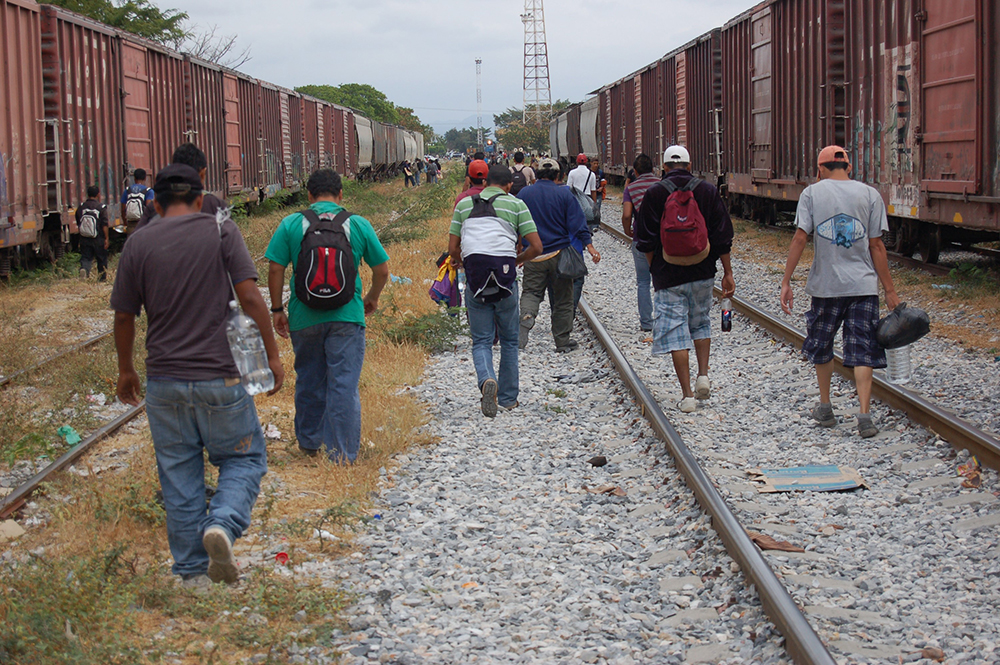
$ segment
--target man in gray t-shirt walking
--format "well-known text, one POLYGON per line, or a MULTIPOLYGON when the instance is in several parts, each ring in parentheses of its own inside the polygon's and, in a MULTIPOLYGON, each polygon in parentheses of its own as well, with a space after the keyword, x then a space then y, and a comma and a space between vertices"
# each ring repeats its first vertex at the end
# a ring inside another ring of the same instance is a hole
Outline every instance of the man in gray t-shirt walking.
POLYGON ((802 351, 816 367, 821 401, 810 414, 823 427, 834 427, 837 423, 830 400, 830 387, 833 370, 833 346, 837 331, 843 324, 844 366, 853 367, 860 405, 858 428, 860 436, 867 438, 879 433, 871 420, 870 401, 873 369, 886 367, 885 354, 875 337, 879 316, 878 281, 883 283, 887 308, 894 309, 900 302, 891 278, 882 233, 888 229, 885 204, 877 190, 850 178, 851 167, 846 151, 838 146, 829 146, 820 151, 818 160, 819 182, 807 187, 800 197, 796 213, 797 230, 791 245, 781 286, 780 298, 783 311, 792 314, 793 298, 790 281, 810 234, 814 240, 814 258, 805 289, 812 298, 811 310, 806 314, 807 336, 802 351))

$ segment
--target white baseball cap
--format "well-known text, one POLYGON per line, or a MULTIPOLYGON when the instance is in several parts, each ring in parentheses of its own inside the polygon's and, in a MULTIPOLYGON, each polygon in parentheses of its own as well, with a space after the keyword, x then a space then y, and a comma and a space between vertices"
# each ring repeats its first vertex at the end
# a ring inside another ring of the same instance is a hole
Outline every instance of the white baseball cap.
POLYGON ((689 152, 684 146, 674 145, 665 150, 663 158, 663 163, 691 163, 689 152))

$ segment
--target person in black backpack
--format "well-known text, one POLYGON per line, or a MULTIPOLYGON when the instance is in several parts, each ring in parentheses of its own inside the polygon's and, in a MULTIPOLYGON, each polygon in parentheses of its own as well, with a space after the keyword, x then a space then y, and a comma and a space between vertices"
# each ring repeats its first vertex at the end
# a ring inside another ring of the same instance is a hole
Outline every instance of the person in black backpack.
POLYGON ((514 158, 515 164, 510 169, 513 180, 510 193, 516 196, 521 190, 535 182, 535 175, 533 169, 524 164, 524 153, 520 151, 514 153, 514 158))
POLYGON ((313 172, 307 183, 309 210, 284 217, 272 238, 264 255, 270 261, 268 282, 275 330, 281 336, 291 339, 295 355, 296 386, 295 397, 295 430, 301 452, 314 457, 322 448, 333 462, 354 462, 360 449, 361 411, 359 384, 365 349, 365 317, 377 310, 381 293, 389 278, 388 257, 369 221, 344 209, 341 176, 330 168, 313 172), (282 303, 285 270, 290 262, 294 268, 287 317, 282 303), (372 284, 364 297, 359 267, 362 260, 372 268, 372 284))
POLYGON ((663 160, 666 177, 646 190, 633 229, 636 250, 646 255, 654 288, 653 355, 670 355, 684 396, 677 407, 687 414, 697 409, 697 400, 710 397, 710 384, 708 376, 711 335, 710 313, 717 260, 722 262, 724 274, 721 284, 724 298, 736 292, 730 257, 734 231, 727 207, 716 187, 693 176, 690 170, 690 158, 687 148, 672 145, 665 151, 663 160), (689 351, 695 349, 698 367, 697 381, 692 391, 689 366, 689 351), (689 219, 698 223, 688 228, 679 223, 689 219))
POLYGON ((96 259, 100 282, 106 281, 106 275, 109 241, 109 231, 107 207, 99 201, 100 191, 99 187, 92 185, 87 188, 87 200, 78 207, 75 214, 76 221, 80 237, 80 279, 89 277, 93 260, 96 259))
POLYGON ((509 194, 513 176, 505 165, 494 165, 489 169, 484 190, 461 200, 455 208, 450 229, 449 248, 453 265, 464 266, 467 282, 465 301, 473 343, 472 352, 481 398, 481 410, 486 417, 496 417, 498 407, 508 410, 517 406, 519 393, 518 368, 519 308, 515 268, 541 254, 542 244, 530 212, 524 203, 509 194), (494 372, 492 348, 495 333, 499 335, 501 350, 499 374, 494 372), (523 238, 528 246, 518 254, 518 238, 523 238))
MULTIPOLYGON (((197 171, 202 182, 206 182, 208 165, 205 153, 193 143, 188 142, 176 147, 171 159, 171 164, 183 164, 191 167, 197 171)), ((206 191, 202 198, 202 207, 201 212, 214 215, 221 209, 226 209, 227 203, 211 193, 206 191)), ((142 228, 151 221, 159 217, 155 210, 154 206, 151 202, 146 207, 142 217, 138 222, 135 230, 142 228)))

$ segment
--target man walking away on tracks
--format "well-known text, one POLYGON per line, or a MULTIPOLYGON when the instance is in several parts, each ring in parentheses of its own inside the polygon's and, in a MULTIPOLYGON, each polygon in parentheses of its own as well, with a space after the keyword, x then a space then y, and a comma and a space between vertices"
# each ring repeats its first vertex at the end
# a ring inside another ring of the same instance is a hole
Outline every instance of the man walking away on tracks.
POLYGON ((637 240, 634 234, 634 225, 638 219, 638 213, 645 195, 649 188, 660 180, 653 171, 653 163, 651 158, 644 153, 637 156, 633 164, 635 177, 625 188, 623 193, 622 224, 625 234, 633 239, 631 246, 636 276, 638 309, 641 330, 649 332, 653 331, 653 309, 651 295, 651 284, 650 265, 645 254, 637 249, 637 240))
POLYGON ((126 233, 130 234, 136 230, 136 226, 142 216, 147 204, 153 204, 154 190, 145 184, 147 173, 143 168, 136 168, 133 173, 134 183, 123 192, 121 199, 121 219, 126 228, 126 233))
POLYGON ((483 159, 472 160, 467 169, 467 175, 466 180, 470 185, 455 198, 455 205, 457 206, 459 202, 465 198, 482 192, 486 186, 486 179, 489 171, 489 167, 483 159))
POLYGON ((524 164, 524 153, 520 151, 514 152, 514 166, 510 167, 513 179, 513 183, 510 192, 512 195, 517 196, 522 189, 535 183, 536 178, 533 169, 524 164))
MULTIPOLYGON (((171 164, 183 164, 191 167, 198 172, 201 182, 205 183, 207 172, 207 159, 205 153, 193 143, 188 142, 177 147, 172 156, 171 164)), ((201 212, 214 215, 220 210, 227 207, 225 202, 211 193, 204 193, 202 197, 202 205, 201 212)), ((142 217, 137 224, 136 230, 143 227, 157 217, 154 205, 150 204, 146 206, 142 217)))
POLYGON ((310 210, 285 217, 274 234, 265 253, 270 262, 268 281, 275 329, 280 336, 291 338, 295 356, 296 385, 295 396, 295 429, 300 451, 314 457, 322 447, 330 459, 336 462, 354 462, 360 449, 361 411, 359 384, 365 349, 365 317, 377 310, 381 293, 389 278, 388 257, 369 221, 344 209, 341 176, 332 169, 321 169, 312 174, 307 183, 310 210), (351 294, 345 305, 324 309, 316 302, 311 306, 302 300, 313 298, 312 292, 300 294, 296 282, 312 285, 325 278, 330 285, 337 280, 349 279, 348 274, 354 275, 353 284, 344 284, 351 294), (336 275, 323 275, 319 272, 307 282, 304 278, 312 267, 302 262, 319 252, 332 257, 342 245, 333 236, 340 236, 342 229, 353 258, 352 270, 336 275), (287 317, 281 307, 285 269, 292 263, 293 275, 287 317), (359 268, 362 260, 372 268, 372 282, 368 293, 362 297, 362 282, 359 268), (312 234, 323 235, 322 245, 333 242, 331 246, 306 246, 306 259, 302 252, 307 229, 312 234))
POLYGON ((464 265, 467 281, 466 302, 471 336, 473 341, 472 353, 481 395, 481 410, 484 415, 491 418, 496 416, 498 407, 507 410, 517 407, 519 391, 518 370, 518 347, 519 313, 516 274, 516 268, 541 253, 542 244, 527 206, 520 200, 509 194, 513 178, 507 166, 495 165, 489 169, 486 188, 480 193, 460 201, 454 212, 449 234, 449 250, 454 265, 464 265), (499 374, 494 372, 492 348, 495 333, 499 335, 501 348, 499 374), (518 255, 517 246, 519 237, 524 238, 529 246, 518 255))
POLYGON ((578 343, 570 338, 574 314, 573 299, 573 280, 557 274, 558 255, 561 250, 574 251, 571 240, 577 237, 596 263, 600 261, 600 255, 593 246, 583 213, 575 198, 568 188, 557 185, 556 181, 560 174, 559 163, 547 157, 541 161, 535 185, 522 190, 519 197, 528 207, 543 245, 542 254, 524 265, 523 282, 520 308, 519 348, 525 348, 547 287, 551 286, 550 304, 553 336, 557 352, 569 352, 578 348, 578 343))
POLYGON ((75 216, 80 238, 80 278, 89 278, 92 263, 96 259, 100 282, 106 281, 106 273, 109 243, 109 235, 107 207, 99 202, 100 191, 99 187, 92 185, 87 188, 87 200, 77 208, 75 216))
POLYGON ((735 293, 735 283, 730 262, 733 228, 726 206, 715 186, 694 177, 690 171, 690 155, 683 146, 672 146, 664 152, 665 178, 649 188, 642 199, 634 235, 637 250, 646 254, 654 287, 653 356, 670 353, 683 395, 677 407, 687 414, 696 410, 697 400, 710 397, 709 365, 711 334, 710 311, 713 299, 713 287, 717 261, 721 260, 724 271, 721 287, 725 298, 735 293), (699 253, 684 255, 691 245, 687 242, 699 234, 707 234, 707 242, 699 253), (694 347, 698 366, 698 375, 693 391, 690 379, 689 350, 694 347), (665 245, 661 238, 669 235, 671 242, 665 245))
POLYGON ((157 213, 163 218, 134 233, 121 254, 111 300, 115 314, 114 333, 119 365, 117 395, 123 402, 137 406, 142 386, 133 364, 135 320, 144 307, 147 318, 147 388, 146 407, 164 500, 169 544, 174 561, 172 570, 194 588, 207 585, 206 574, 211 581, 233 583, 239 575, 231 544, 247 530, 263 474, 267 471, 265 442, 252 398, 242 385, 224 330, 234 289, 245 313, 259 326, 275 383, 271 395, 282 387, 284 374, 265 304, 256 285, 257 271, 236 225, 230 219, 219 225, 213 216, 200 213, 202 184, 193 168, 172 164, 158 173, 155 185, 157 213), (203 449, 219 472, 218 487, 206 512, 203 449))
POLYGON ((821 402, 811 411, 811 417, 824 427, 834 427, 837 423, 830 400, 834 339, 838 329, 843 323, 844 365, 853 368, 860 406, 857 430, 866 439, 879 433, 869 414, 873 369, 886 367, 885 353, 875 339, 879 316, 878 282, 883 283, 887 308, 893 309, 901 302, 893 285, 882 235, 888 228, 885 204, 877 190, 850 178, 851 167, 846 151, 838 146, 827 146, 818 155, 819 182, 807 187, 800 197, 796 213, 797 230, 791 244, 780 294, 782 309, 788 314, 792 314, 793 298, 790 281, 810 234, 813 238, 814 256, 805 291, 812 296, 811 310, 806 313, 807 337, 802 351, 816 367, 821 402))

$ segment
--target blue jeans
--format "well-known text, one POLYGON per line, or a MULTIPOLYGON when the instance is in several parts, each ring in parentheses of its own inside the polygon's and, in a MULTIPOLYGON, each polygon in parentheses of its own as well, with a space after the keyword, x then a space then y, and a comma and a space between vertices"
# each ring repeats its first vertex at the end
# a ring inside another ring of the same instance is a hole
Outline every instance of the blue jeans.
POLYGON ((147 386, 146 409, 157 462, 157 468, 164 499, 169 546, 174 559, 173 574, 186 576, 207 573, 209 558, 202 544, 203 531, 210 526, 221 526, 235 543, 249 525, 252 509, 259 492, 261 479, 267 471, 265 442, 253 400, 240 383, 227 388, 225 379, 187 382, 168 379, 150 379, 147 386), (206 511, 203 449, 208 452, 209 462, 219 469, 218 487, 206 511))
POLYGON ((634 261, 637 285, 637 298, 641 330, 651 331, 653 327, 653 308, 651 294, 651 276, 649 263, 644 253, 637 250, 633 241, 631 248, 634 261))
POLYGON ((420 171, 415 169, 414 172, 414 184, 419 186, 420 182, 420 171))
POLYGON ((498 380, 497 402, 501 406, 508 407, 517 403, 519 392, 518 360, 519 309, 518 302, 518 291, 516 281, 512 287, 513 294, 495 303, 483 304, 469 297, 466 304, 472 341, 472 352, 479 388, 488 379, 498 380), (500 356, 499 379, 494 371, 492 349, 494 337, 498 332, 500 340, 500 356))
POLYGON ((357 324, 342 322, 328 322, 315 325, 290 333, 295 355, 296 386, 295 399, 295 427, 298 443, 303 449, 318 450, 324 447, 328 456, 335 461, 355 461, 360 447, 361 411, 359 384, 365 349, 365 328, 357 324))

